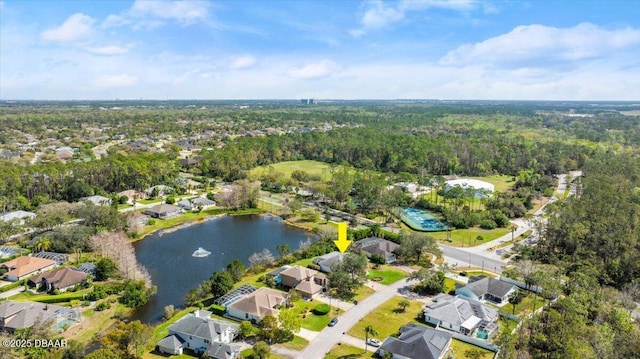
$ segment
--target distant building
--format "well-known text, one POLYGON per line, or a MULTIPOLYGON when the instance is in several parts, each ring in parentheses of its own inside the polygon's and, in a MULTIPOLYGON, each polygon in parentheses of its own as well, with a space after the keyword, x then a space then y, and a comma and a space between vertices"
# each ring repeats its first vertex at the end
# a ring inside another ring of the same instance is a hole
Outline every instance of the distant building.
POLYGON ((302 105, 311 105, 315 104, 315 100, 313 99, 301 99, 300 102, 302 105))
POLYGON ((165 219, 175 217, 181 215, 183 212, 182 208, 175 206, 167 204, 160 204, 147 209, 143 213, 154 218, 165 219))
POLYGON ((111 205, 112 201, 111 199, 103 196, 97 195, 93 195, 95 196, 92 196, 80 198, 80 201, 84 201, 92 203, 93 205, 100 206, 107 206, 111 205))

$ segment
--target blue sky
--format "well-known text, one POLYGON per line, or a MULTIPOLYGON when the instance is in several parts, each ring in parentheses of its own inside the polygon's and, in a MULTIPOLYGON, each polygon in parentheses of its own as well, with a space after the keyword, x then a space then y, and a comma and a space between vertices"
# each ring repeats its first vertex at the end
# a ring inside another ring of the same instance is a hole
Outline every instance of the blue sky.
POLYGON ((353 1, 248 1, 122 1, 31 1, 1 0, 0 5, 0 99, 290 99, 310 97, 320 99, 513 99, 540 100, 640 100, 640 1, 477 1, 473 0, 353 1))

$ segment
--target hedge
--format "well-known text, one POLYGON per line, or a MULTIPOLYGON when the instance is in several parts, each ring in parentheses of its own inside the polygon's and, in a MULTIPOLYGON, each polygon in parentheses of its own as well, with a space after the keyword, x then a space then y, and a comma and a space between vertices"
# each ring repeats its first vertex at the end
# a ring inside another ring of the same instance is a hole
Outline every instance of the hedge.
POLYGON ((72 300, 83 300, 86 293, 73 293, 71 294, 64 294, 46 297, 38 297, 30 298, 30 300, 39 302, 52 304, 55 303, 68 302, 72 300))
POLYGON ((5 292, 12 289, 17 288, 25 284, 26 282, 26 280, 21 280, 4 286, 0 288, 0 293, 5 292))
POLYGON ((319 315, 325 315, 329 313, 331 309, 329 305, 324 303, 317 305, 313 310, 314 314, 319 315))

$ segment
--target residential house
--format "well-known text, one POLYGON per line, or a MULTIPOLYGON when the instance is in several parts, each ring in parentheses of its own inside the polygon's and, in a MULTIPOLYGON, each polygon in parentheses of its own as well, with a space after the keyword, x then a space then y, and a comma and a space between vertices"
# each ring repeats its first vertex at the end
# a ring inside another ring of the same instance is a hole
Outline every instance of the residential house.
POLYGON ((29 276, 39 274, 47 270, 54 268, 57 263, 53 260, 28 256, 21 256, 14 259, 0 264, 0 267, 8 269, 5 275, 6 280, 9 281, 16 282, 29 276))
POLYGON ((93 195, 95 196, 92 196, 80 198, 80 201, 87 201, 92 203, 93 205, 98 206, 107 206, 111 205, 112 201, 111 199, 103 196, 97 195, 93 195))
POLYGON ((517 286, 500 280, 489 277, 485 277, 477 281, 470 283, 465 286, 456 289, 455 294, 464 297, 479 301, 486 300, 498 304, 502 304, 507 303, 510 294, 518 290, 517 286))
POLYGON ((36 287, 41 286, 44 290, 49 291, 57 290, 63 292, 76 285, 86 283, 87 277, 87 273, 68 267, 65 267, 42 273, 29 279, 28 284, 36 287))
POLYGON ((206 198, 200 197, 190 199, 183 199, 175 204, 183 209, 188 211, 198 209, 205 209, 216 205, 215 201, 210 200, 206 198))
POLYGON ((151 197, 155 195, 156 197, 160 197, 165 196, 174 192, 174 188, 164 185, 157 185, 147 189, 144 191, 147 196, 151 197))
POLYGON ((38 323, 46 323, 57 329, 61 329, 65 325, 80 322, 83 318, 78 310, 47 304, 36 302, 19 302, 9 300, 0 302, 0 331, 14 332, 16 330, 29 328, 38 323))
POLYGON ((369 257, 375 254, 380 256, 385 259, 386 263, 392 263, 396 261, 396 256, 394 252, 400 247, 400 245, 385 239, 376 237, 370 237, 357 241, 352 245, 352 250, 355 252, 360 252, 364 253, 369 257))
POLYGON ((324 274, 320 273, 315 270, 299 266, 293 266, 279 273, 281 285, 294 289, 304 298, 311 298, 316 294, 321 292, 326 287, 328 282, 327 278, 324 274))
POLYGON ((312 262, 320 267, 320 271, 327 273, 331 272, 338 264, 341 260, 342 262, 343 254, 337 251, 332 252, 316 258, 312 262))
POLYGON ((274 315, 281 305, 285 303, 288 297, 288 294, 280 291, 265 287, 263 287, 244 297, 234 302, 227 307, 227 314, 232 317, 241 320, 247 320, 256 323, 260 322, 265 317, 268 315, 274 315))
POLYGON ((169 326, 169 335, 163 339, 158 344, 158 350, 162 353, 176 355, 182 354, 184 348, 192 350, 198 354, 204 353, 209 357, 217 359, 233 359, 238 357, 240 353, 240 345, 231 343, 237 334, 239 325, 225 321, 211 318, 211 312, 203 310, 198 310, 193 313, 187 315, 169 326))
POLYGON ((128 199, 127 203, 132 204, 135 199, 137 201, 146 198, 146 194, 132 189, 131 189, 129 190, 122 191, 117 193, 118 197, 126 196, 128 199))
POLYGON ((389 337, 383 342, 377 351, 378 355, 382 357, 387 353, 391 353, 391 358, 396 359, 440 359, 445 357, 449 349, 452 338, 452 334, 447 332, 437 330, 416 324, 410 323, 400 328, 400 334, 397 338, 389 337))
POLYGON ((144 214, 148 215, 154 218, 166 219, 178 216, 182 214, 183 210, 179 207, 167 204, 161 204, 149 208, 144 211, 144 214))
POLYGON ((470 335, 477 329, 481 327, 485 329, 493 329, 492 334, 497 328, 498 310, 471 299, 457 296, 456 297, 443 293, 433 298, 432 303, 425 307, 423 311, 425 320, 428 323, 466 335, 470 335))
POLYGON ((6 222, 16 221, 18 224, 23 225, 27 219, 31 219, 36 217, 36 213, 20 210, 17 211, 7 212, 0 214, 0 220, 6 222))

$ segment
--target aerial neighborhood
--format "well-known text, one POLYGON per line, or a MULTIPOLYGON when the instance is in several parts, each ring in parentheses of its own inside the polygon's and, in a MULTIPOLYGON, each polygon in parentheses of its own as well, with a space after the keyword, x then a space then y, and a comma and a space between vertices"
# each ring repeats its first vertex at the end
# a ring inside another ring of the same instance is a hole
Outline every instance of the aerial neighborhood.
MULTIPOLYGON (((640 258, 637 250, 638 164, 630 153, 605 152, 617 146, 612 139, 590 139, 594 143, 568 142, 550 130, 579 131, 580 126, 619 125, 618 119, 637 118, 612 111, 595 123, 567 115, 588 109, 536 104, 500 104, 499 110, 509 114, 500 125, 487 120, 499 115, 476 103, 465 104, 471 116, 459 114, 460 108, 434 102, 408 105, 392 102, 322 104, 279 101, 262 103, 170 102, 164 105, 136 101, 122 104, 92 103, 86 107, 63 103, 6 105, 0 108, 0 118, 12 134, 0 142, 3 158, 0 170, 0 334, 3 338, 40 338, 53 341, 42 358, 334 358, 514 358, 575 357, 572 347, 588 348, 584 357, 635 358, 631 348, 638 332, 637 286, 640 258), (623 348, 616 355, 595 344, 606 321, 610 348, 623 348), (570 321, 581 330, 556 332, 570 321), (514 135, 506 136, 501 126, 509 126, 514 135)), ((0 349, 0 357, 37 358, 36 348, 0 349)), ((629 142, 636 141, 628 131, 619 134, 629 142)))

